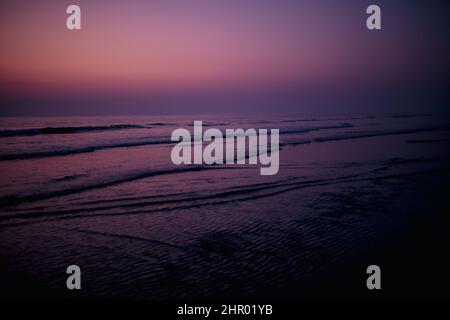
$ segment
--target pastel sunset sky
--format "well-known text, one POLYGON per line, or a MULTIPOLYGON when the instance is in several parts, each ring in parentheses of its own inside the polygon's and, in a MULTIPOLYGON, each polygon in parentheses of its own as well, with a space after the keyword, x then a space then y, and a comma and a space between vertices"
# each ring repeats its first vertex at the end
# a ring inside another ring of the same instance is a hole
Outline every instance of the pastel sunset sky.
POLYGON ((369 31, 364 24, 368 15, 364 12, 371 1, 227 0, 185 0, 117 1, 113 0, 39 1, 7 0, 0 3, 0 115, 111 115, 225 113, 243 112, 286 113, 401 111, 419 111, 431 108, 442 109, 446 103, 450 50, 448 38, 448 3, 439 1, 376 1, 382 9, 382 31, 369 31), (82 30, 66 30, 66 7, 71 4, 80 5, 82 13, 82 30))

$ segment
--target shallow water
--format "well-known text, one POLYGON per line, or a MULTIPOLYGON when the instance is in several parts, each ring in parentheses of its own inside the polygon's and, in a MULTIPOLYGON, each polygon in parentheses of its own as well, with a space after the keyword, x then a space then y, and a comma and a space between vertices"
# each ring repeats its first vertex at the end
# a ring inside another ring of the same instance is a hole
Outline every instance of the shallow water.
POLYGON ((369 248, 377 247, 408 226, 408 215, 415 211, 415 203, 426 204, 435 199, 423 191, 433 187, 435 195, 445 192, 446 187, 436 181, 447 180, 450 167, 450 124, 445 118, 434 115, 414 115, 375 114, 371 115, 337 115, 306 117, 274 117, 270 118, 205 116, 70 118, 4 118, 0 120, 0 258, 3 273, 37 281, 49 296, 65 287, 65 268, 72 263, 83 269, 83 294, 87 296, 161 299, 170 298, 273 296, 273 292, 284 292, 290 299, 299 293, 292 286, 306 284, 310 279, 329 275, 352 259, 362 257, 369 248), (259 176, 259 165, 174 166, 171 162, 171 131, 182 126, 193 131, 193 120, 203 120, 204 127, 280 129, 280 170, 276 176, 259 176))

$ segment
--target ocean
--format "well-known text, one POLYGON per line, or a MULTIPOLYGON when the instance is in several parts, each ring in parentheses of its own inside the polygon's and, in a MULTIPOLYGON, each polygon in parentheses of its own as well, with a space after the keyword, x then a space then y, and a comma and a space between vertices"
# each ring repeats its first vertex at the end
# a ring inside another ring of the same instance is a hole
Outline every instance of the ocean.
POLYGON ((397 297, 449 294, 437 291, 432 294, 425 290, 441 277, 438 269, 447 265, 440 259, 448 239, 444 230, 450 192, 450 123, 447 117, 431 114, 341 114, 312 116, 185 116, 0 118, 0 270, 6 296, 55 297, 134 298, 157 299, 236 298, 363 297, 368 294, 365 288, 365 268, 370 264, 381 264, 387 271, 387 294, 397 297), (256 165, 174 165, 169 157, 174 144, 170 140, 171 132, 177 128, 193 129, 193 120, 202 120, 205 128, 212 127, 221 129, 250 128, 280 129, 279 173, 273 176, 261 176, 256 165), (82 273, 82 294, 65 290, 66 267, 73 264, 80 266, 82 273), (418 272, 427 272, 426 281, 411 283, 410 277, 418 272))

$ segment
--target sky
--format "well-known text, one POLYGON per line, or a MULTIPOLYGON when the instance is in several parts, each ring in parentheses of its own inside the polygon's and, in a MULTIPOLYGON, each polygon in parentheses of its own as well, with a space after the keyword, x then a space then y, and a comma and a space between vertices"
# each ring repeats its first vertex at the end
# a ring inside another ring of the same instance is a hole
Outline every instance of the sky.
POLYGON ((287 114, 390 112, 446 111, 448 95, 450 45, 448 39, 450 6, 447 1, 283 0, 131 0, 127 1, 105 0, 41 1, 1 0, 0 8, 0 116, 41 116, 100 115, 280 113, 287 114), (371 31, 366 28, 366 7, 371 4, 380 5, 382 15, 382 30, 371 31), (66 30, 66 7, 74 3, 81 7, 81 30, 66 30))

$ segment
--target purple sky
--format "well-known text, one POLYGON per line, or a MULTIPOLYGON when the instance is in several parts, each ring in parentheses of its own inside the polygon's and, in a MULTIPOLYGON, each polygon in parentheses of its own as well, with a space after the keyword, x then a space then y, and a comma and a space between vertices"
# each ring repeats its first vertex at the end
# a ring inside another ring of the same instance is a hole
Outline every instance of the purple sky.
POLYGON ((444 1, 361 1, 238 0, 84 1, 41 1, 5 0, 0 3, 0 79, 1 115, 136 115, 140 114, 255 113, 387 112, 444 110, 448 100, 447 87, 449 71, 449 5, 444 1), (365 10, 369 4, 378 4, 382 10, 382 31, 368 31, 365 26, 365 10), (77 3, 82 9, 82 31, 70 31, 65 28, 66 6, 77 3))

